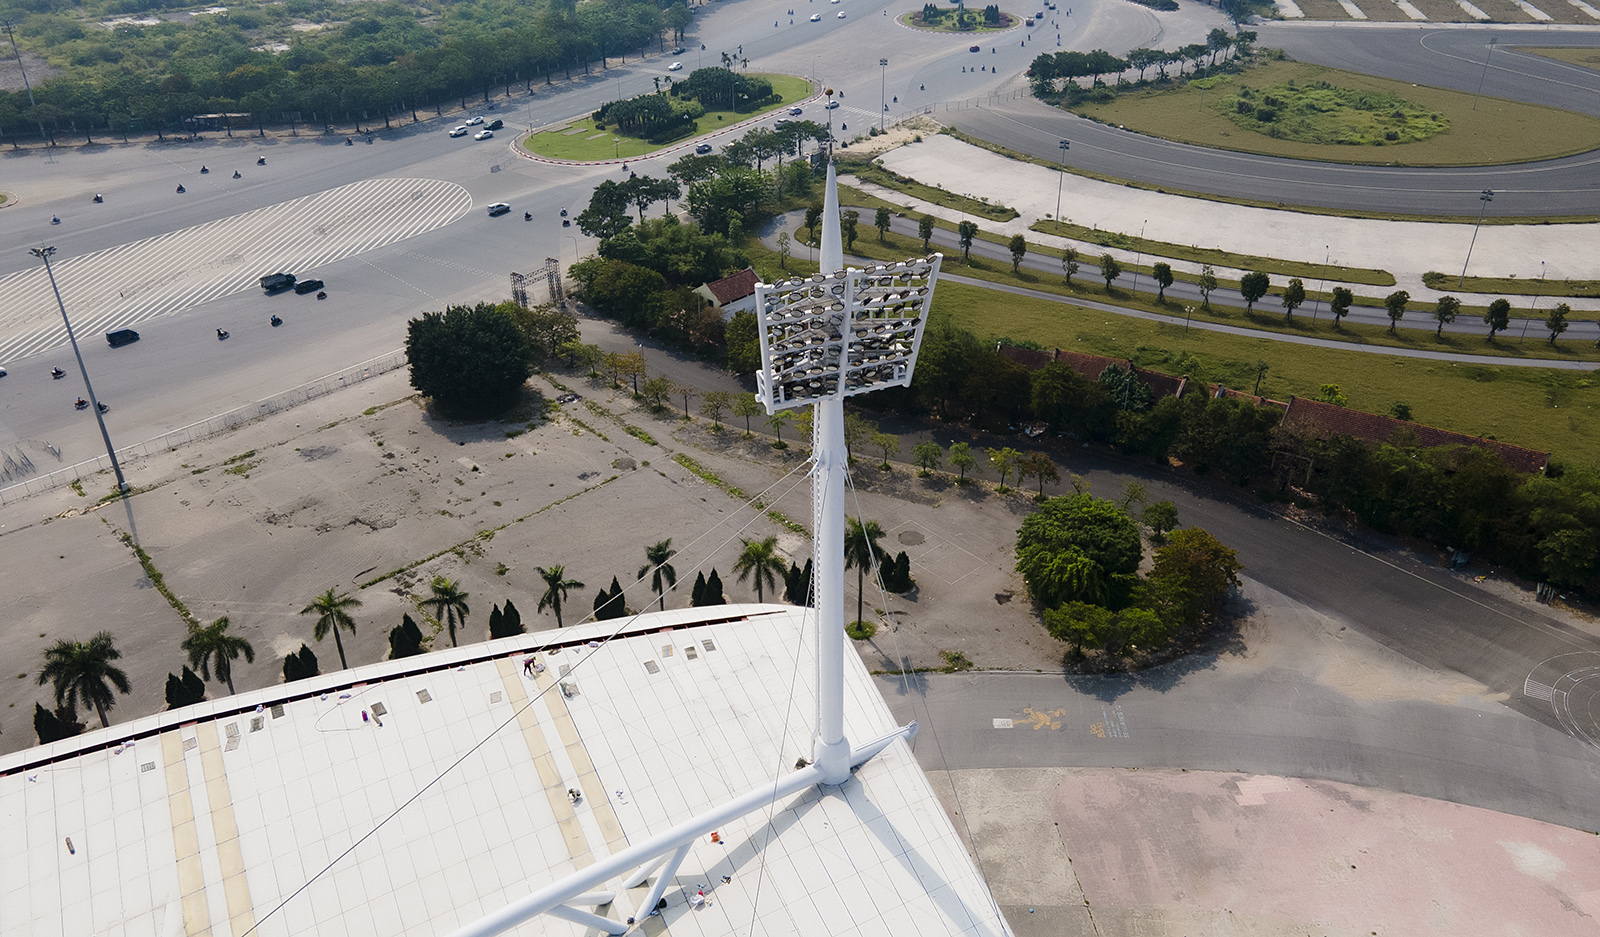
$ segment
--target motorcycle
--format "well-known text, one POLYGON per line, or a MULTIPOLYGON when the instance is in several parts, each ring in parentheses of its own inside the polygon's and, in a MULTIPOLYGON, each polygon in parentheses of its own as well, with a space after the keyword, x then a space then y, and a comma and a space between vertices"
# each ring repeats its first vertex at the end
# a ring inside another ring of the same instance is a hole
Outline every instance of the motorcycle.
POLYGON ((346 146, 353 146, 353 140, 347 136, 345 143, 346 146))
POLYGON ((98 411, 103 414, 109 411, 109 406, 103 402, 98 402, 98 411))
POLYGON ((273 315, 270 319, 271 326, 275 328, 280 326, 283 320, 278 315, 273 315))
POLYGON ((571 219, 562 219, 562 227, 571 227, 571 219))
POLYGON ((239 171, 235 170, 233 174, 233 178, 237 180, 243 177, 239 171))
POLYGON ((176 188, 176 193, 181 194, 186 192, 186 188, 180 183, 176 188))
POLYGON ((99 194, 96 194, 91 201, 98 204, 103 202, 103 196, 99 194))
POLYGON ((319 291, 316 295, 316 300, 325 300, 327 297, 327 293, 324 291, 319 291))
POLYGON ((61 379, 65 376, 66 372, 62 369, 58 367, 53 367, 51 371, 52 378, 57 380, 61 379))
POLYGON ((531 217, 531 212, 525 212, 525 221, 531 221, 532 215, 531 217))
POLYGON ((209 170, 207 166, 203 165, 200 171, 201 174, 208 174, 209 170))
POLYGON ((59 225, 61 222, 58 216, 53 216, 51 223, 53 225, 59 225))
POLYGON ((560 217, 568 217, 568 210, 564 208, 560 210, 560 217))
POLYGON ((75 403, 75 409, 80 410, 88 409, 87 408, 89 404, 87 400, 79 396, 75 403))
POLYGON ((256 165, 263 166, 267 163, 264 157, 259 157, 256 162, 256 165))
POLYGON ((230 332, 219 328, 216 332, 218 340, 226 340, 229 336, 230 332))

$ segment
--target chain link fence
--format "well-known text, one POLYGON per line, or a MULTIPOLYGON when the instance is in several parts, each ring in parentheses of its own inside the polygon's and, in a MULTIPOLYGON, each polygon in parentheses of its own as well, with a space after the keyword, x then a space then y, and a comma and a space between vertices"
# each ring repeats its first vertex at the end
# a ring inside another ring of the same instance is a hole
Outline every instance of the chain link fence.
MULTIPOLYGON (((125 467, 142 457, 173 450, 182 445, 222 433, 247 423, 326 395, 404 366, 408 362, 403 350, 396 350, 277 394, 135 444, 116 449, 117 458, 125 467)), ((0 488, 0 504, 8 504, 110 469, 110 460, 105 454, 49 473, 0 488)))

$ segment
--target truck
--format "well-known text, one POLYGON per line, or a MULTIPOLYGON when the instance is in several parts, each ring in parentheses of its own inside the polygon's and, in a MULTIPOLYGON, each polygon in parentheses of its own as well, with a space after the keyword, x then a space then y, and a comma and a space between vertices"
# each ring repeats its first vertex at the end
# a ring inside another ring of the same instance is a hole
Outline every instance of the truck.
POLYGON ((292 273, 278 272, 261 277, 259 282, 263 290, 269 294, 291 288, 296 282, 296 278, 292 273))

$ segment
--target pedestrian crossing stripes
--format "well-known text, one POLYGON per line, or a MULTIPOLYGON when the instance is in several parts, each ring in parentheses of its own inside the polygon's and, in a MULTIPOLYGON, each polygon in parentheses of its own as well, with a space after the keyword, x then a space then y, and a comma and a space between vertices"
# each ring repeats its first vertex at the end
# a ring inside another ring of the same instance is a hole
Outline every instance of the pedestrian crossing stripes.
MULTIPOLYGON (((464 188, 451 182, 423 179, 374 179, 347 185, 182 230, 96 252, 51 261, 56 279, 80 340, 258 286, 260 276, 281 270, 309 276, 315 268, 419 235, 456 221, 470 209, 473 200, 464 188)), ((0 278, 0 362, 62 345, 68 340, 43 265, 0 278)))

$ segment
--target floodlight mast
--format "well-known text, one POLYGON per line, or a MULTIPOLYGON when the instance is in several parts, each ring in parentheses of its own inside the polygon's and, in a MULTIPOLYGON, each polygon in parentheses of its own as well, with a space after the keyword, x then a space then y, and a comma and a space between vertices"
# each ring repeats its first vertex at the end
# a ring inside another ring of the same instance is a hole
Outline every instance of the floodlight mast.
POLYGON ((909 385, 942 255, 862 269, 844 269, 835 170, 828 160, 821 252, 823 274, 755 287, 762 368, 757 377, 758 395, 769 412, 813 404, 814 568, 817 617, 817 715, 812 762, 573 873, 454 931, 450 937, 492 937, 544 913, 618 936, 642 927, 695 841, 730 822, 813 786, 843 784, 855 769, 897 741, 913 739, 919 727, 915 721, 853 749, 843 732, 844 574, 843 548, 846 448, 843 430, 843 398, 883 388, 909 385), (572 906, 608 906, 618 894, 601 888, 621 876, 621 889, 636 888, 654 876, 655 882, 631 917, 622 922, 572 906))
POLYGON ((943 255, 861 269, 844 267, 835 169, 831 156, 827 164, 819 274, 755 287, 762 370, 757 375, 758 397, 769 412, 807 405, 813 406, 813 456, 814 588, 817 616, 816 660, 817 706, 812 758, 828 784, 842 783, 849 775, 850 745, 843 732, 844 574, 845 483, 848 455, 844 434, 843 398, 888 387, 909 385, 943 255))

